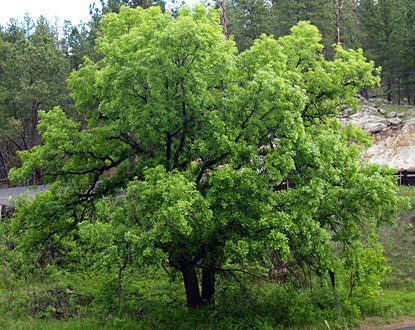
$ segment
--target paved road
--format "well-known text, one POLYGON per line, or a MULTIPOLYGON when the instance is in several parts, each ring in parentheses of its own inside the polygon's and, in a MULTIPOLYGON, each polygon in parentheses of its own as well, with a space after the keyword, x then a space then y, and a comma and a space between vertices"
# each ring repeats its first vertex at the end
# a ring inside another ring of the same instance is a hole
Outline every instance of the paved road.
POLYGON ((6 188, 0 189, 0 205, 11 206, 15 203, 18 197, 24 194, 26 194, 29 199, 33 199, 37 193, 41 192, 45 190, 50 186, 48 185, 42 185, 38 186, 19 187, 11 188, 6 188))

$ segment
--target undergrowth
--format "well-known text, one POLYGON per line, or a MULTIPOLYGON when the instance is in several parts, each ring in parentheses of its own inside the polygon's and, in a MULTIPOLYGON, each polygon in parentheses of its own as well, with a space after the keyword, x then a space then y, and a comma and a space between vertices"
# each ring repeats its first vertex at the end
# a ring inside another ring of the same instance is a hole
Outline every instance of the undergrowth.
MULTIPOLYGON (((337 329, 359 327, 364 317, 375 316, 390 320, 403 315, 415 316, 415 210, 402 211, 397 218, 395 226, 378 228, 379 239, 385 248, 384 253, 390 266, 378 295, 367 296, 360 294, 349 297, 349 290, 343 286, 337 288, 341 312, 339 317, 331 286, 315 277, 312 286, 302 289, 292 283, 283 283, 279 281, 261 281, 248 276, 241 277, 239 282, 219 278, 215 306, 197 310, 190 310, 185 307, 184 294, 180 276, 167 276, 162 268, 128 269, 124 272, 121 292, 117 275, 113 268, 98 272, 92 269, 72 271, 62 269, 56 266, 42 270, 42 274, 32 271, 30 276, 17 273, 10 264, 3 262, 0 268, 2 278, 0 282, 0 329, 9 329, 184 329, 320 329, 324 328, 337 329)), ((415 188, 404 187, 400 190, 415 203, 415 188)), ((7 250, 3 244, 0 251, 3 261, 7 250)))

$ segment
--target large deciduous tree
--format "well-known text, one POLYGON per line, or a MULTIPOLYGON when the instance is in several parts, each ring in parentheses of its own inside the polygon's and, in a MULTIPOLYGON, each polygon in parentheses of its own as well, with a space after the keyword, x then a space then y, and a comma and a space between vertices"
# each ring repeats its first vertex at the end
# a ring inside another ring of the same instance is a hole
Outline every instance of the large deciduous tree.
POLYGON ((396 207, 395 184, 384 169, 360 162, 361 143, 367 143, 367 137, 359 130, 350 126, 342 127, 335 117, 343 104, 356 105, 355 94, 360 88, 372 86, 379 82, 373 63, 365 61, 361 51, 345 50, 337 45, 333 60, 324 59, 318 29, 306 22, 298 22, 289 35, 278 40, 263 35, 250 48, 238 55, 234 42, 223 37, 218 12, 199 7, 182 10, 176 19, 154 7, 145 10, 122 7, 119 14, 107 14, 101 23, 103 34, 97 41, 96 51, 102 56, 98 62, 87 61, 79 71, 73 72, 69 82, 80 118, 80 122, 69 119, 60 108, 42 113, 39 130, 44 144, 20 154, 24 165, 11 173, 13 179, 25 180, 36 168, 42 168, 44 179, 51 182, 50 190, 19 206, 13 226, 21 231, 21 242, 31 249, 47 245, 55 251, 66 234, 78 230, 81 237, 91 237, 92 251, 108 250, 108 256, 119 248, 119 256, 132 265, 163 263, 180 271, 183 277, 188 306, 196 307, 214 300, 216 275, 221 272, 230 272, 249 263, 267 260, 271 255, 281 261, 309 265, 320 274, 332 272, 336 264, 345 264, 361 235, 361 228, 390 218, 396 207), (126 188, 126 198, 113 198, 126 188), (111 244, 98 244, 108 240, 107 234, 115 238, 111 244), (102 240, 95 237, 105 233, 102 240))

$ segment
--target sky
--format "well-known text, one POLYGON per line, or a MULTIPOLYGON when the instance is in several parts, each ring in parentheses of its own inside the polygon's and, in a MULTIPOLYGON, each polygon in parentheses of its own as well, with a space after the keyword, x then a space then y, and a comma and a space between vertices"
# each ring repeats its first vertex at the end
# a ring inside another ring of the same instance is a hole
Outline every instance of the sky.
MULTIPOLYGON (((90 19, 89 10, 90 4, 94 2, 99 3, 101 2, 98 0, 19 0, 0 0, 0 25, 6 26, 12 17, 21 20, 25 14, 29 14, 35 20, 42 15, 46 17, 51 23, 55 23, 57 20, 58 26, 62 26, 65 20, 70 20, 73 25, 77 25, 81 21, 86 22, 90 19)), ((202 0, 186 0, 187 4, 192 5, 202 0)))
POLYGON ((89 11, 89 6, 94 0, 0 0, 0 24, 5 27, 11 18, 15 18, 22 19, 26 13, 30 14, 35 20, 41 15, 45 16, 49 21, 54 23, 57 19, 59 26, 66 20, 70 20, 75 25, 81 21, 87 22, 90 18, 89 11))

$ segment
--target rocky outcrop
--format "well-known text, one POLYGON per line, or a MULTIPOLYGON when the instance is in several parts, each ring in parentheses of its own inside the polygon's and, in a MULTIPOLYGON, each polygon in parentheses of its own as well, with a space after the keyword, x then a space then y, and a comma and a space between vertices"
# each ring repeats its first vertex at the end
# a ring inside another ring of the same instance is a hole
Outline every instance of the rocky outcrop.
POLYGON ((372 134, 381 132, 389 129, 392 127, 403 125, 403 121, 395 112, 390 115, 392 113, 386 113, 383 109, 365 105, 361 107, 360 111, 356 113, 351 115, 346 112, 348 111, 342 113, 342 117, 340 120, 344 123, 350 123, 361 128, 365 131, 372 134))
POLYGON ((365 151, 363 157, 372 163, 381 164, 386 164, 398 170, 415 170, 415 118, 405 121, 401 129, 387 132, 375 137, 375 143, 365 151))
POLYGON ((415 170, 415 109, 406 109, 406 113, 394 112, 388 112, 378 107, 364 103, 359 112, 351 115, 346 114, 339 119, 345 123, 350 123, 361 128, 368 133, 374 136, 374 144, 364 151, 363 158, 372 163, 389 165, 397 170, 415 170), (409 117, 409 120, 404 120, 404 117, 409 117))

